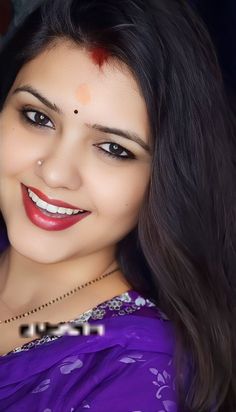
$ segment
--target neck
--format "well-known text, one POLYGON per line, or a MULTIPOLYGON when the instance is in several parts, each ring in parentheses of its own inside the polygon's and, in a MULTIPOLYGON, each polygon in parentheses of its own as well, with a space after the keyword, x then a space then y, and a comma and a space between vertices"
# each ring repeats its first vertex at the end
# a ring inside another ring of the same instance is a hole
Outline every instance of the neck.
MULTIPOLYGON (((2 303, 13 311, 25 307, 35 306, 35 302, 45 302, 53 297, 57 297, 74 288, 113 270, 120 266, 114 257, 114 249, 98 252, 88 256, 78 257, 74 257, 65 261, 58 262, 51 264, 44 264, 33 261, 20 254, 10 246, 2 255, 0 259, 0 271, 1 275, 0 284, 0 298, 2 303)), ((88 287, 99 293, 101 283, 104 291, 112 293, 114 289, 114 296, 119 289, 128 290, 130 286, 120 271, 117 271, 88 287)), ((82 293, 86 293, 87 286, 82 293)))

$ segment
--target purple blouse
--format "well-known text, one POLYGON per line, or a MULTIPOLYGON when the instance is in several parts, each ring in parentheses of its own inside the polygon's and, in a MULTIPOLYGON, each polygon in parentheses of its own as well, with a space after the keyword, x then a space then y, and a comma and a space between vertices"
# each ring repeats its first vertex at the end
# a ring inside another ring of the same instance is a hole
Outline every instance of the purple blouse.
POLYGON ((0 412, 83 412, 88 409, 92 412, 183 412, 178 409, 175 385, 175 371, 173 365, 173 357, 175 337, 172 323, 160 310, 154 303, 140 295, 136 290, 131 290, 104 302, 85 312, 76 319, 69 321, 74 325, 83 323, 104 325, 104 335, 50 336, 44 336, 15 349, 0 357, 0 412))

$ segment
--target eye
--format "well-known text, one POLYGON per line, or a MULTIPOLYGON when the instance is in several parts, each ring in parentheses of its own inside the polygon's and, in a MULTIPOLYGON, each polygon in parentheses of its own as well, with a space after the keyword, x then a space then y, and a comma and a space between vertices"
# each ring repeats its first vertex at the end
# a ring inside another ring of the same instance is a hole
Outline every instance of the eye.
MULTIPOLYGON (((25 122, 29 124, 34 127, 43 128, 47 128, 56 129, 48 116, 41 112, 32 108, 25 107, 19 110, 20 114, 25 122), (52 126, 49 126, 48 123, 51 123, 52 126)), ((95 145, 99 151, 106 156, 108 156, 116 160, 129 160, 136 159, 136 156, 131 152, 120 145, 114 142, 104 142, 99 145, 95 145), (113 147, 111 151, 100 148, 101 145, 106 145, 109 147, 113 147), (123 155, 124 152, 127 155, 123 155)))
POLYGON ((99 145, 95 145, 105 156, 109 156, 117 160, 128 160, 135 159, 135 155, 131 152, 126 149, 120 145, 116 144, 118 143, 110 142, 105 142, 99 145), (109 149, 112 151, 105 150, 97 146, 102 146, 100 145, 105 145, 109 147, 107 148, 112 148, 113 146, 113 149, 109 149), (121 154, 123 153, 126 153, 126 155, 121 154))
POLYGON ((29 123, 35 127, 42 127, 53 128, 54 130, 54 126, 50 119, 43 113, 36 110, 34 110, 30 108, 26 109, 27 108, 24 108, 20 110, 21 114, 22 115, 24 120, 29 123), (49 124, 50 122, 52 126, 47 125, 49 124))

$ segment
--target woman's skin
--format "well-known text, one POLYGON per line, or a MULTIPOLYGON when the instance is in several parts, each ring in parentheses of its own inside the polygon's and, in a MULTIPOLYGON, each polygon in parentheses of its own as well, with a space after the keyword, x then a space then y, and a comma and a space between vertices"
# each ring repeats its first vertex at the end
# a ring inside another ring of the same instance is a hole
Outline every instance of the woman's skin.
MULTIPOLYGON (((69 290, 117 267, 115 252, 117 242, 128 234, 137 224, 139 211, 150 177, 151 156, 149 151, 137 143, 126 138, 102 132, 87 125, 99 124, 136 133, 148 147, 149 141, 149 128, 146 107, 135 80, 126 67, 112 58, 100 68, 92 60, 89 52, 67 41, 60 40, 55 46, 42 53, 20 70, 9 93, 0 116, 0 208, 7 226, 10 246, 0 259, 0 311, 2 319, 27 311, 69 290), (50 197, 62 200, 92 212, 89 216, 69 228, 59 231, 48 231, 34 225, 26 215, 22 201, 21 182, 25 185, 35 187, 50 197), (61 113, 52 110, 27 91, 14 92, 16 88, 29 86, 60 108, 61 113), (29 111, 25 114, 33 121, 40 121, 32 110, 43 112, 45 128, 38 128, 25 122, 20 111, 25 105, 29 111), (99 147, 114 154, 116 149, 109 142, 123 146, 123 150, 118 151, 118 155, 127 156, 130 152, 137 158, 128 160, 117 160, 106 155, 99 147), (37 159, 44 159, 42 166, 37 165, 37 159)), ((60 321, 62 312, 66 320, 106 300, 131 288, 122 273, 118 271, 68 298, 26 318, 28 322, 34 319, 60 321)))

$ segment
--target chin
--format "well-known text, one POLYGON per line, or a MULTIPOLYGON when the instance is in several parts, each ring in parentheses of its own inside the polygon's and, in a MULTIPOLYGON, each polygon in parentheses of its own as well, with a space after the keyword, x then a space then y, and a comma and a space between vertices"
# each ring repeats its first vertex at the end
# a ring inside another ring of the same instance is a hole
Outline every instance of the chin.
POLYGON ((11 246, 15 251, 15 252, 19 254, 23 257, 33 262, 40 264, 52 264, 67 260, 67 256, 65 250, 63 252, 55 249, 56 248, 50 248, 46 245, 36 241, 19 238, 19 236, 15 237, 11 237, 9 234, 9 241, 11 246))

